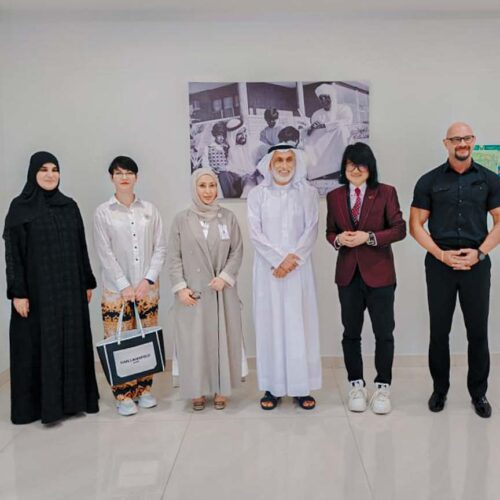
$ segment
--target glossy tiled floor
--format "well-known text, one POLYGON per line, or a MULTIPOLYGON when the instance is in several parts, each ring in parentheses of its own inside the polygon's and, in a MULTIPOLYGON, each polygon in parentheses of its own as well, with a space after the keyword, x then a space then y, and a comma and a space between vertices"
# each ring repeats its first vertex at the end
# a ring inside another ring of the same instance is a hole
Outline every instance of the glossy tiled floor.
POLYGON ((0 499, 39 500, 45 499, 188 500, 259 500, 263 499, 290 500, 372 500, 476 500, 500 498, 500 366, 492 366, 488 396, 494 407, 494 416, 486 421, 474 415, 465 388, 465 367, 453 367, 452 386, 445 411, 432 415, 425 406, 431 387, 427 368, 397 368, 394 372, 393 397, 394 410, 389 416, 376 416, 371 413, 353 414, 345 409, 347 390, 342 369, 324 369, 324 389, 317 393, 318 408, 311 412, 304 412, 287 401, 272 413, 259 410, 255 372, 251 372, 245 384, 235 393, 226 411, 216 411, 210 407, 196 415, 171 386, 170 373, 156 377, 155 390, 160 402, 158 407, 127 418, 117 416, 103 376, 98 376, 102 394, 101 411, 98 415, 73 417, 49 428, 37 423, 20 427, 9 424, 9 387, 0 387, 0 499))

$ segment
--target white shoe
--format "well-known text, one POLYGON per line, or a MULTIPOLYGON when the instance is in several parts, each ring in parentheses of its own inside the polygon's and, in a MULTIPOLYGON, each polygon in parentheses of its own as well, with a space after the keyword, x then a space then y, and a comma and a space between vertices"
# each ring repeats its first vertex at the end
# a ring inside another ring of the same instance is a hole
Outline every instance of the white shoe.
POLYGON ((358 380, 350 382, 351 388, 350 393, 349 391, 348 409, 353 412, 364 412, 367 407, 367 391, 364 385, 363 380, 358 380))
POLYGON ((392 408, 390 398, 390 385, 388 384, 376 383, 376 389, 370 401, 370 406, 372 410, 375 414, 386 414, 390 413, 392 408))
POLYGON ((136 405, 133 400, 129 398, 125 398, 124 400, 118 401, 117 402, 117 410, 120 415, 124 416, 128 416, 136 414, 138 411, 138 409, 136 405))
POLYGON ((157 405, 157 401, 155 397, 149 392, 146 392, 141 395, 138 400, 138 404, 140 408, 151 408, 156 406, 157 405))

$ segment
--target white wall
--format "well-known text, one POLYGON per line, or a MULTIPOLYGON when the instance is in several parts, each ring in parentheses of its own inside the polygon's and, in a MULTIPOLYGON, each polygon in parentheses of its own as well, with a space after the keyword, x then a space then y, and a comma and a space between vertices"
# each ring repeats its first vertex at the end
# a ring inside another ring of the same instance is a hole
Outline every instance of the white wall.
MULTIPOLYGON (((459 119, 472 123, 480 143, 499 143, 500 104, 497 97, 500 68, 496 61, 500 38, 497 20, 397 20, 344 18, 331 23, 311 21, 252 23, 188 23, 113 21, 39 21, 15 19, 0 21, 0 151, 1 177, 0 214, 5 215, 10 200, 23 188, 30 153, 43 148, 57 154, 62 168, 62 191, 76 198, 83 213, 91 246, 91 218, 94 207, 112 194, 106 171, 109 162, 117 153, 135 157, 141 169, 139 195, 157 204, 168 228, 175 212, 189 204, 188 81, 260 81, 368 79, 371 83, 371 143, 378 158, 382 180, 397 186, 406 220, 416 178, 446 159, 441 142, 448 124, 459 119)), ((428 320, 422 251, 410 237, 394 246, 398 273, 396 347, 397 354, 425 354, 427 350, 428 320)), ((322 199, 320 234, 314 256, 318 285, 323 355, 339 355, 341 330, 337 294, 333 281, 335 254, 325 241, 325 203, 322 199)), ((249 354, 255 354, 251 315, 251 277, 252 249, 248 240, 244 201, 224 202, 238 216, 245 236, 246 254, 238 283, 244 307, 244 325, 249 354)), ((8 302, 1 300, 0 372, 8 367, 8 302)), ((465 352, 466 342, 460 313, 456 316, 451 339, 453 352, 465 352)), ((500 351, 500 340, 496 334, 500 312, 493 306, 490 318, 492 351, 500 351)), ((97 342, 101 334, 98 293, 91 306, 94 337, 97 342)), ((171 298, 164 272, 160 319, 164 325, 171 298)), ((493 258, 492 306, 500 299, 497 275, 500 263, 498 253, 493 258)), ((365 332, 365 347, 371 350, 373 342, 368 328, 365 332)), ((5 298, 5 280, 0 280, 0 296, 5 298)), ((95 272, 99 272, 95 254, 91 254, 95 272)))

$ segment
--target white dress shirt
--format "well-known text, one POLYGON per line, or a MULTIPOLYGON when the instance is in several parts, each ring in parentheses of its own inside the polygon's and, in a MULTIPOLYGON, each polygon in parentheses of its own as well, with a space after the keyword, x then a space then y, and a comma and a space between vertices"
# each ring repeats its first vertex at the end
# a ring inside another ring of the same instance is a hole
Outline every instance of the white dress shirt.
POLYGON ((114 195, 111 199, 97 207, 94 217, 94 244, 100 261, 102 273, 102 285, 105 289, 118 292, 130 286, 136 287, 143 278, 156 282, 165 260, 166 250, 161 217, 156 207, 152 204, 136 197, 133 203, 128 207, 120 203, 114 195))

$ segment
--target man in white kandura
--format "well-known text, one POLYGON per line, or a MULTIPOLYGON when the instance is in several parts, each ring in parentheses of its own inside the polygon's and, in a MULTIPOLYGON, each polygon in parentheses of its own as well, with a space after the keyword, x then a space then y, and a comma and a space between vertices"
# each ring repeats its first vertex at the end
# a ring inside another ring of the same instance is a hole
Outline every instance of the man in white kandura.
POLYGON ((308 173, 308 179, 316 179, 328 175, 337 178, 339 174, 341 161, 345 147, 349 144, 350 130, 353 120, 353 114, 351 108, 346 104, 338 103, 336 87, 332 84, 324 83, 315 88, 315 93, 322 107, 315 111, 311 117, 311 124, 304 139, 305 150, 311 162, 311 167, 308 173))
POLYGON ((266 392, 260 403, 263 410, 273 410, 283 396, 292 396, 303 409, 309 410, 314 408, 316 403, 310 392, 321 388, 321 369, 319 343, 319 330, 315 284, 311 255, 317 236, 319 196, 316 190, 307 183, 304 153, 286 144, 279 144, 270 148, 268 153, 261 161, 258 168, 264 176, 263 182, 249 192, 247 202, 250 236, 255 248, 253 275, 253 307, 256 336, 256 351, 259 388, 266 392))

